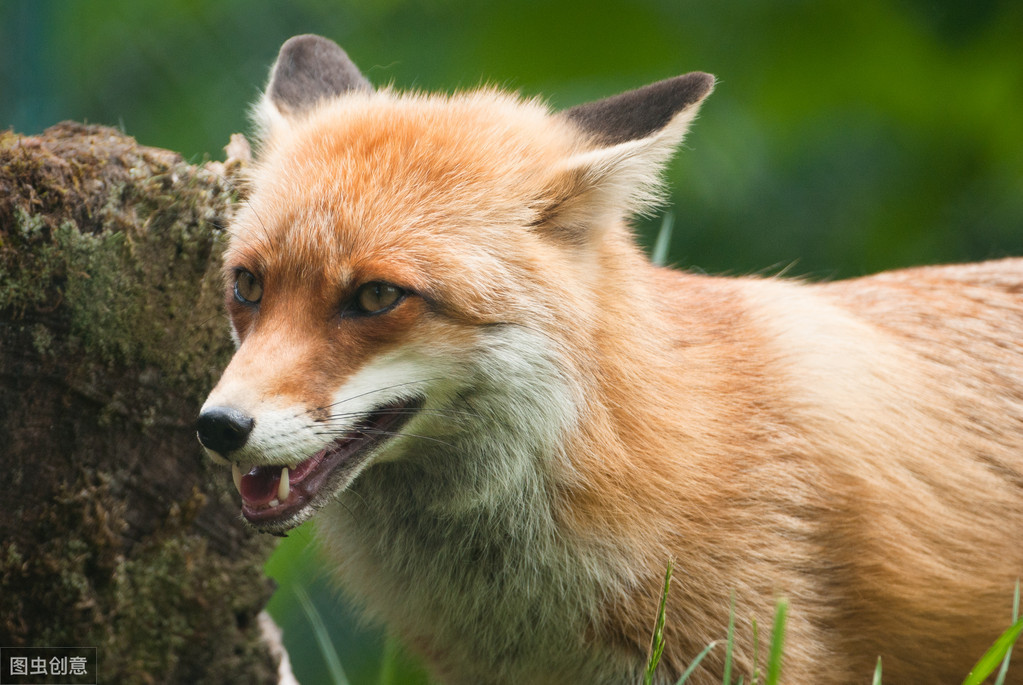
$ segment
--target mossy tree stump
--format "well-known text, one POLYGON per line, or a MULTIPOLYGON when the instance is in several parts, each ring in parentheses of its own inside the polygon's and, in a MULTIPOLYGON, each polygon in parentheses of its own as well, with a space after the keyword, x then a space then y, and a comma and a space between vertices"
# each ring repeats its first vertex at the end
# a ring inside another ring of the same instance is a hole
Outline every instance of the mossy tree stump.
POLYGON ((206 463, 195 439, 194 420, 206 393, 229 358, 231 345, 222 305, 219 257, 222 230, 236 197, 221 165, 190 166, 174 153, 137 145, 134 140, 108 128, 65 123, 32 138, 0 132, 0 466, 8 489, 0 519, 0 646, 97 646, 101 683, 277 683, 277 661, 261 637, 259 615, 273 588, 261 569, 273 543, 243 528, 226 473, 206 463))

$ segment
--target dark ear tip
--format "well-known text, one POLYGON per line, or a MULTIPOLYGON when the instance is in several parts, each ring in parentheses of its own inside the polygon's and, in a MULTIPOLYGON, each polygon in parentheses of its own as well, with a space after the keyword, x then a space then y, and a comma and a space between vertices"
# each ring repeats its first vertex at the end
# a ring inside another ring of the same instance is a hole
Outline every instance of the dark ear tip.
POLYGON ((692 72, 678 77, 678 78, 689 83, 694 93, 700 98, 706 97, 714 88, 716 84, 716 78, 711 74, 703 72, 692 72))
POLYGON ((284 56, 320 49, 322 49, 333 52, 341 52, 341 48, 333 41, 322 36, 314 34, 300 34, 292 37, 285 41, 280 48, 279 55, 284 56))
POLYGON ((660 82, 654 86, 659 86, 666 91, 672 91, 676 94, 672 99, 689 104, 694 104, 702 100, 713 90, 717 80, 713 75, 703 72, 691 72, 660 82))
POLYGON ((372 91, 372 86, 360 72, 342 48, 332 40, 313 34, 305 34, 291 37, 282 45, 272 71, 266 94, 282 113, 295 114, 309 109, 322 99, 339 95, 351 91, 372 91))
POLYGON ((603 144, 608 145, 645 137, 663 128, 680 112, 695 106, 708 95, 715 85, 715 77, 703 72, 693 72, 670 78, 630 91, 601 100, 576 106, 565 111, 565 115, 577 125, 594 136, 603 144))

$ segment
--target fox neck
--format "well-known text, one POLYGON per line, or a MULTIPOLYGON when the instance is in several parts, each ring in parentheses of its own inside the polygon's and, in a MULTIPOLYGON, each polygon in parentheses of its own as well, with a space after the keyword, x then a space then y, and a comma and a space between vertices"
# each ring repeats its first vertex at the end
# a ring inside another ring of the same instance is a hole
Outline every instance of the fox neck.
MULTIPOLYGON (((555 497, 557 463, 565 460, 560 436, 574 420, 574 397, 549 358, 523 359, 520 346, 538 348, 529 331, 512 330, 503 332, 489 356, 507 356, 501 377, 492 377, 484 370, 464 386, 454 407, 464 419, 458 431, 432 435, 415 450, 415 465, 402 462, 380 463, 366 470, 344 495, 340 506, 324 511, 320 521, 328 546, 335 540, 340 574, 355 596, 364 599, 369 616, 385 621, 442 673, 448 664, 464 677, 467 664, 481 664, 477 682, 484 682, 496 672, 513 672, 522 660, 506 650, 517 640, 537 658, 553 649, 552 636, 583 632, 592 617, 595 582, 578 571, 585 568, 560 532, 555 497), (465 653, 437 652, 439 644, 465 653)), ((557 663, 553 651, 548 658, 529 659, 530 663, 557 663)))
MULTIPOLYGON (((601 334, 599 320, 572 327, 585 340, 559 341, 528 327, 496 326, 478 352, 481 360, 444 407, 459 418, 445 431, 401 439, 415 440, 414 459, 376 464, 365 471, 320 522, 328 547, 335 541, 334 557, 344 580, 365 603, 369 613, 395 627, 429 656, 433 644, 466 645, 466 655, 445 655, 440 661, 493 664, 515 657, 504 652, 515 641, 538 656, 551 650, 547 663, 573 668, 561 645, 602 629, 601 594, 626 594, 635 583, 633 551, 590 529, 578 535, 593 522, 579 520, 566 493, 586 499, 595 483, 576 453, 628 449, 617 433, 613 412, 598 402, 600 380, 632 375, 626 370, 608 371, 610 348, 641 349, 634 341, 620 339, 650 328, 622 322, 601 334), (484 625, 500 634, 479 634, 484 625)), ((636 635, 637 644, 643 645, 648 636, 636 635)))

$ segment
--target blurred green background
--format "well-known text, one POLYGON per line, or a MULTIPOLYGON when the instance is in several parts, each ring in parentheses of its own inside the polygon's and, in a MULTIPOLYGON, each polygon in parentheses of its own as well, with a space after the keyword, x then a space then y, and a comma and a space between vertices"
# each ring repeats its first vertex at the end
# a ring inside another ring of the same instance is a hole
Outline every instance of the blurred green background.
MULTIPOLYGON (((814 278, 842 278, 905 265, 1023 255, 1023 3, 1018 0, 721 0, 702 2, 683 0, 525 0, 489 3, 470 0, 161 0, 0 0, 0 127, 33 134, 64 118, 118 126, 144 144, 177 150, 193 161, 220 157, 230 133, 248 130, 247 107, 256 98, 279 46, 290 35, 314 31, 338 41, 374 82, 421 89, 467 88, 485 82, 547 98, 554 107, 566 107, 695 69, 714 72, 720 81, 669 172, 675 227, 669 262, 713 273, 786 273, 814 278)), ((283 585, 270 607, 285 630, 296 673, 305 684, 329 682, 309 617, 295 598, 292 581, 307 589, 328 627, 352 683, 377 682, 381 635, 354 631, 355 622, 315 565, 307 526, 293 534, 269 565, 283 585)), ((649 245, 660 218, 638 221, 641 239, 649 245)))

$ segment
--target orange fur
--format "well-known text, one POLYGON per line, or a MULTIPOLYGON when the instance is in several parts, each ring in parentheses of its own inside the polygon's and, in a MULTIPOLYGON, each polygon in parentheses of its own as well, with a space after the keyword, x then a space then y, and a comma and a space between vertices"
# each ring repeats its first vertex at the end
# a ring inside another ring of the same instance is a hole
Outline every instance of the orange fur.
MULTIPOLYGON (((658 682, 671 682, 707 643, 723 638, 734 595, 737 667, 750 679, 753 619, 764 640, 778 596, 790 600, 784 683, 865 683, 879 655, 890 683, 956 683, 1008 623, 1013 585, 1023 569, 1023 260, 905 270, 846 282, 815 284, 769 278, 715 278, 655 268, 636 248, 624 219, 647 199, 657 171, 690 120, 614 148, 538 104, 487 89, 448 97, 359 90, 269 117, 262 151, 252 172, 250 198, 233 225, 226 266, 258 274, 265 291, 258 310, 228 300, 241 347, 208 403, 259 412, 265 404, 322 414, 371 370, 383 378, 403 364, 439 372, 421 379, 426 404, 404 436, 388 442, 322 512, 320 530, 341 580, 367 610, 416 648, 444 682, 621 682, 642 672, 666 562, 674 558, 677 571, 668 604, 666 651, 658 682), (360 283, 392 282, 413 294, 379 317, 338 318, 337 309, 360 283)), ((719 683, 724 650, 716 650, 689 682, 719 683)), ((235 460, 272 465, 293 462, 253 448, 235 460)), ((1023 683, 1023 669, 1015 668, 1008 682, 1023 683)))

